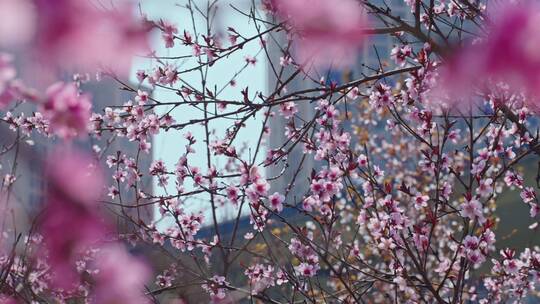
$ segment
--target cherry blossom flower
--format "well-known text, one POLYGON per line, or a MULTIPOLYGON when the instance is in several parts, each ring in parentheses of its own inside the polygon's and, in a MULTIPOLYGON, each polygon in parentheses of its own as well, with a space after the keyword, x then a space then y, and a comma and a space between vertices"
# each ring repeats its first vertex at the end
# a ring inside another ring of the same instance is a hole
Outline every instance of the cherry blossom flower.
POLYGON ((274 286, 274 269, 270 264, 265 266, 261 264, 251 265, 245 272, 245 275, 249 278, 249 282, 252 294, 255 295, 268 288, 269 287, 274 286))
POLYGON ((385 237, 381 238, 379 244, 376 246, 380 249, 384 251, 386 251, 394 249, 396 246, 392 239, 390 238, 383 238, 385 237))
POLYGON ((402 66, 406 65, 406 60, 412 53, 412 49, 410 45, 406 45, 402 46, 395 46, 391 51, 390 57, 395 61, 397 65, 402 66))
POLYGON ((486 220, 483 214, 483 208, 481 203, 476 199, 472 198, 472 199, 468 200, 462 205, 461 210, 461 215, 468 218, 473 219, 478 219, 479 222, 482 223, 486 220))
POLYGON ((464 246, 468 249, 470 250, 474 250, 478 248, 479 244, 479 242, 478 238, 474 236, 469 235, 467 236, 466 236, 463 242, 464 246))
POLYGON ((363 154, 361 154, 358 158, 357 162, 360 167, 364 167, 366 166, 368 162, 367 157, 363 154))
POLYGON ((284 118, 289 119, 293 117, 298 111, 295 103, 293 102, 286 102, 280 104, 280 110, 281 116, 282 114, 284 118))
POLYGON ((275 211, 277 212, 281 212, 283 209, 283 203, 285 199, 285 198, 282 194, 275 192, 275 193, 269 196, 268 199, 270 204, 270 208, 275 211))
POLYGON ((318 268, 316 265, 312 265, 307 263, 301 263, 301 264, 295 267, 295 271, 300 275, 306 277, 312 277, 316 275, 318 268))
POLYGON ((487 179, 482 180, 479 182, 479 186, 477 189, 477 193, 482 197, 487 197, 492 194, 493 190, 493 181, 491 178, 487 178, 487 179))
POLYGON ((480 267, 480 265, 484 263, 485 259, 485 256, 478 250, 472 250, 467 253, 467 257, 468 259, 474 266, 476 268, 480 267))
POLYGON ((209 282, 202 285, 202 288, 209 293, 212 298, 216 300, 221 300, 225 298, 227 294, 226 295, 226 290, 225 288, 227 284, 225 277, 216 275, 215 275, 208 281, 209 282))
POLYGON ((162 30, 162 37, 165 42, 165 46, 166 48, 170 48, 174 47, 174 42, 175 36, 178 32, 178 28, 173 24, 169 22, 164 20, 160 20, 158 24, 162 30))
POLYGON ((67 139, 83 135, 86 131, 90 116, 91 103, 90 96, 86 94, 79 94, 78 89, 75 84, 58 82, 47 89, 45 101, 40 105, 45 117, 49 119, 52 131, 62 138, 67 139))
POLYGON ((429 196, 425 195, 416 195, 414 198, 414 205, 416 209, 420 209, 424 207, 427 207, 428 205, 427 203, 429 199, 429 196))
POLYGON ((394 98, 391 91, 391 87, 387 85, 383 84, 378 84, 372 91, 369 98, 370 102, 371 105, 377 108, 388 106, 389 106, 394 102, 394 98))
POLYGON ((233 186, 229 186, 227 189, 227 197, 235 204, 239 203, 238 202, 239 194, 239 190, 237 187, 233 186))
POLYGON ((522 199, 525 203, 529 203, 535 200, 536 200, 536 194, 535 190, 531 187, 524 187, 526 188, 521 191, 520 195, 522 199))

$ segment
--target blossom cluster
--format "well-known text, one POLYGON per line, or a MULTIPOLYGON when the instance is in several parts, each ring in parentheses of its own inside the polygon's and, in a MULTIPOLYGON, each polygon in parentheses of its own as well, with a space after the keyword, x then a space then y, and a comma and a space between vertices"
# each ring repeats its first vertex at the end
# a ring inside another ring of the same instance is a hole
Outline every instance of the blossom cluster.
MULTIPOLYGON (((133 16, 133 7, 124 1, 113 7, 97 6, 85 1, 9 0, 2 7, 20 10, 29 38, 10 36, 0 27, 0 35, 37 51, 53 68, 75 68, 79 72, 72 79, 47 83, 45 90, 17 69, 13 55, 0 54, 0 133, 1 210, 0 263, 0 302, 167 303, 303 302, 488 303, 521 302, 533 297, 539 282, 540 246, 520 243, 512 235, 528 236, 538 230, 540 206, 535 158, 540 154, 537 99, 538 59, 534 52, 540 7, 531 1, 514 1, 488 7, 486 1, 399 1, 395 6, 377 1, 268 0, 244 10, 233 5, 222 7, 212 0, 205 8, 192 0, 176 7, 187 11, 192 21, 133 16), (101 106, 84 85, 93 80, 118 86, 125 94, 121 103, 101 106), (264 57, 268 64, 268 91, 253 88, 252 71, 264 57), (221 14, 227 8, 255 29, 249 34, 222 24, 221 14), (353 66, 359 49, 373 46, 378 63, 373 67, 365 60, 360 71, 353 66), (133 83, 125 79, 133 54, 149 63, 132 74, 133 83), (156 138, 174 136, 176 150, 162 152, 156 138), (331 77, 327 67, 355 69, 340 81, 331 77), (381 34, 393 43, 381 51, 370 39, 381 34), (224 64, 232 71, 232 77, 208 77, 224 64), (156 49, 150 50, 146 37, 151 29, 159 34, 156 49), (38 186, 38 206, 28 207, 35 200, 27 185, 38 186), (243 64, 228 64, 235 55, 243 64), (246 52, 247 46, 255 46, 257 53, 246 52), (243 142, 248 133, 256 140, 243 142), (208 28, 200 30, 199 17, 208 28), (503 234, 510 224, 511 234, 503 234)), ((0 26, 13 26, 7 18, 0 26)))

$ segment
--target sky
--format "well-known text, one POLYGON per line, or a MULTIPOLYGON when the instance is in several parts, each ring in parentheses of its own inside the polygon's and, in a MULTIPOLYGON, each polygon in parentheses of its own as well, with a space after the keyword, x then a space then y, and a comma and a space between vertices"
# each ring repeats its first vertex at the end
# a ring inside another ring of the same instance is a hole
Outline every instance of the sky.
MULTIPOLYGON (((245 56, 257 57, 257 65, 248 67, 236 78, 237 86, 224 89, 221 99, 242 100, 241 90, 249 84, 250 92, 260 91, 265 92, 266 82, 266 66, 265 57, 263 52, 256 56, 260 49, 259 41, 255 40, 244 47, 239 53, 235 54, 211 67, 207 80, 209 87, 223 88, 245 64, 245 56)), ((206 145, 204 141, 204 126, 197 125, 180 131, 161 132, 153 139, 153 159, 162 159, 170 171, 174 171, 174 166, 185 151, 186 140, 182 135, 189 130, 198 141, 195 145, 196 153, 190 157, 190 165, 200 167, 206 173, 206 145)), ((152 20, 166 19, 176 25, 181 33, 186 28, 193 34, 192 20, 189 11, 180 5, 185 5, 188 0, 141 0, 141 9, 152 20)), ((232 9, 229 3, 242 10, 249 10, 251 6, 251 0, 227 0, 219 1, 222 13, 216 22, 220 28, 234 27, 237 31, 245 36, 252 36, 257 34, 254 24, 248 23, 248 19, 232 9)), ((258 139, 262 124, 262 120, 260 116, 249 120, 245 129, 239 136, 240 142, 244 141, 250 146, 254 145, 258 139)), ((185 47, 177 47, 166 49, 158 32, 154 34, 152 44, 158 56, 175 56, 188 55, 191 50, 185 47)), ((198 108, 182 106, 180 110, 176 109, 171 113, 178 124, 189 120, 202 118, 203 114, 198 108)), ((208 197, 206 193, 203 197, 193 197, 185 201, 185 209, 194 212, 202 211, 206 216, 210 216, 208 197)), ((153 97, 161 101, 177 101, 181 100, 175 93, 169 90, 159 89, 153 92, 153 97)), ((198 72, 182 74, 181 78, 197 88, 201 88, 200 73, 198 72)), ((160 188, 154 182, 154 189, 155 195, 176 193, 174 178, 170 178, 166 191, 160 188)), ((218 134, 223 134, 224 129, 230 126, 231 121, 216 120, 209 124, 210 129, 215 129, 218 134)), ((147 70, 154 65, 146 59, 137 59, 134 65, 134 71, 141 69, 147 70)), ((197 65, 194 60, 188 61, 175 60, 170 63, 179 65, 179 71, 197 65)), ((196 28, 201 32, 206 32, 206 21, 199 15, 195 15, 196 28)), ((228 219, 238 212, 228 209, 222 209, 219 215, 220 220, 228 219)), ((198 7, 206 10, 206 0, 193 0, 198 7)), ((185 182, 186 192, 192 187, 191 182, 185 182)), ((171 109, 162 107, 157 113, 163 113, 171 109)), ((165 228, 169 223, 162 222, 157 225, 165 228)), ((261 151, 260 156, 265 157, 265 151, 261 151)), ((224 164, 217 164, 218 168, 224 164)), ((136 83, 136 79, 131 80, 136 83)))

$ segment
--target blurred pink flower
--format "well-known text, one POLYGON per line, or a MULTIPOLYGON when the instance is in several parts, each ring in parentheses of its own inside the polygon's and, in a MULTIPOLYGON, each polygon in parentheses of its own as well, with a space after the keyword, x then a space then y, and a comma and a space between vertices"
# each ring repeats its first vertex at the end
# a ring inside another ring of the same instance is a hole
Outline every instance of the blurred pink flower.
POLYGON ((17 301, 10 297, 6 295, 0 295, 0 304, 17 304, 17 301))
POLYGON ((442 74, 445 85, 450 87, 445 89, 453 95, 458 94, 464 96, 472 91, 471 85, 483 85, 482 81, 489 79, 496 81, 502 81, 510 86, 513 90, 518 91, 524 90, 528 93, 536 96, 540 95, 540 42, 538 31, 540 27, 540 4, 533 1, 526 1, 519 3, 510 3, 510 1, 503 1, 493 5, 489 13, 490 20, 487 37, 475 41, 467 47, 457 52, 448 62, 448 66, 442 74))
POLYGON ((63 151, 58 149, 51 154, 47 160, 47 178, 56 186, 50 189, 49 193, 55 196, 59 195, 68 200, 75 202, 80 205, 85 205, 89 207, 94 206, 96 201, 104 191, 102 172, 96 168, 94 163, 90 157, 81 152, 73 151, 63 151))
POLYGON ((137 304, 150 303, 143 293, 144 289, 144 285, 150 277, 151 273, 148 267, 141 261, 137 258, 129 254, 123 246, 116 244, 101 249, 100 253, 95 262, 99 270, 95 277, 94 303, 124 303, 137 304))
POLYGON ((0 53, 0 110, 6 106, 14 99, 14 95, 10 87, 11 82, 15 79, 16 75, 16 71, 12 64, 13 59, 11 55, 4 53, 0 53))
POLYGON ((91 115, 91 103, 90 96, 86 94, 79 94, 78 89, 74 83, 68 83, 58 82, 48 88, 46 94, 46 99, 40 107, 45 117, 50 120, 50 125, 53 132, 62 138, 71 138, 82 135, 86 132, 87 125, 91 115))
POLYGON ((50 62, 58 66, 79 68, 88 71, 93 71, 103 66, 121 74, 128 74, 131 63, 131 58, 134 54, 147 51, 148 47, 147 35, 149 29, 144 22, 137 20, 133 17, 134 8, 125 1, 115 2, 114 8, 104 8, 91 1, 69 0, 35 0, 38 13, 38 28, 36 46, 36 56, 43 61, 50 62))
POLYGON ((35 29, 36 12, 35 8, 30 0, 2 0, 0 3, 0 46, 5 47, 16 47, 28 42, 33 36, 35 29))
POLYGON ((532 1, 526 1, 521 4, 510 4, 502 5, 493 11, 491 31, 486 42, 479 45, 479 51, 484 53, 477 53, 477 56, 483 58, 484 68, 487 73, 494 76, 505 80, 517 85, 523 84, 528 89, 536 94, 540 92, 540 54, 538 51, 540 48, 540 38, 537 33, 540 28, 540 5, 532 1))
POLYGON ((16 79, 17 73, 15 68, 12 63, 14 57, 10 54, 4 53, 0 53, 0 109, 2 109, 8 105, 14 100, 18 99, 37 100, 37 94, 31 89, 25 86, 20 80, 16 79))
POLYGON ((70 290, 76 286, 79 281, 79 275, 76 270, 75 264, 77 260, 86 249, 100 240, 106 232, 100 218, 94 212, 89 212, 88 208, 61 197, 56 197, 52 196, 47 199, 47 210, 44 216, 45 218, 42 224, 42 230, 49 255, 49 263, 51 267, 53 284, 63 289, 70 290))
POLYGON ((341 0, 338 5, 334 1, 320 0, 273 0, 272 6, 282 18, 286 19, 290 26, 302 36, 298 41, 299 45, 299 55, 302 65, 311 59, 317 65, 331 64, 336 65, 344 65, 353 62, 356 55, 365 38, 364 32, 367 24, 367 18, 362 8, 358 2, 353 0, 341 0))
POLYGON ((41 226, 41 231, 44 237, 51 267, 53 284, 57 286, 68 290, 76 286, 79 281, 79 276, 76 270, 75 263, 81 253, 97 242, 105 235, 107 228, 103 222, 94 204, 101 190, 102 178, 100 172, 90 168, 91 160, 74 152, 55 151, 46 162, 46 173, 49 183, 48 192, 46 196, 46 207, 41 226))
POLYGON ((166 48, 170 48, 174 47, 174 42, 175 36, 178 32, 178 28, 173 24, 169 22, 164 20, 160 20, 158 24, 162 31, 162 39, 164 40, 166 48))
POLYGON ((0 89, 4 89, 7 85, 8 82, 12 80, 16 77, 16 71, 13 65, 12 66, 13 57, 12 55, 5 53, 0 53, 0 89))

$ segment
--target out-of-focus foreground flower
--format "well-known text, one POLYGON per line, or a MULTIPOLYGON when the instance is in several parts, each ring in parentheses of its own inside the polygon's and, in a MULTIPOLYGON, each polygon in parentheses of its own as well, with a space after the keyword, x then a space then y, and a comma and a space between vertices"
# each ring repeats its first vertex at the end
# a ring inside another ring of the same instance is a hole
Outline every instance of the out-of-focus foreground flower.
POLYGON ((79 282, 76 270, 75 263, 81 254, 92 245, 99 241, 106 234, 106 227, 97 210, 96 202, 102 187, 102 177, 98 171, 90 170, 91 160, 85 156, 73 152, 61 151, 56 151, 48 160, 46 169, 49 183, 50 184, 46 198, 46 209, 41 227, 49 255, 49 260, 53 275, 53 282, 63 288, 68 289, 79 282))
MULTIPOLYGON (((533 1, 526 1, 518 3, 511 3, 507 0, 493 5, 492 9, 488 11, 488 19, 487 36, 473 41, 470 45, 459 51, 450 59, 448 69, 443 74, 444 80, 440 82, 448 86, 447 90, 463 96, 471 93, 474 87, 480 88, 486 85, 486 81, 503 82, 514 92, 524 92, 536 98, 540 96, 540 57, 538 50, 540 43, 540 38, 537 33, 540 28, 540 4, 533 1)), ((536 102, 531 102, 530 107, 537 107, 536 102)))
POLYGON ((129 72, 133 55, 146 53, 149 49, 148 38, 149 26, 145 21, 134 17, 134 8, 128 1, 115 1, 111 8, 93 1, 65 0, 8 0, 0 2, 0 47, 28 47, 35 58, 41 64, 53 69, 72 68, 89 72, 101 69, 111 69, 115 72, 124 75, 129 72))
POLYGON ((0 3, 0 45, 4 46, 13 47, 21 46, 29 41, 33 36, 36 30, 36 11, 31 0, 2 0, 0 3))
POLYGON ((53 284, 68 291, 77 288, 82 284, 81 266, 80 262, 87 251, 91 249, 97 249, 98 253, 91 265, 95 268, 93 280, 93 303, 148 303, 145 297, 137 292, 143 289, 144 284, 150 275, 150 271, 145 264, 129 254, 121 244, 109 241, 105 244, 107 233, 111 231, 110 227, 101 214, 97 201, 103 189, 103 179, 99 170, 94 167, 90 158, 75 152, 57 151, 47 161, 47 174, 50 184, 42 228, 52 274, 53 284))
POLYGON ((344 65, 352 62, 364 40, 367 21, 364 11, 355 0, 341 0, 337 6, 333 1, 319 0, 271 0, 268 5, 289 24, 300 37, 298 41, 300 63, 304 64, 312 60, 314 64, 319 65, 329 64, 336 65, 344 65))
POLYGON ((68 84, 60 82, 49 87, 46 93, 46 99, 41 106, 43 114, 50 120, 50 124, 52 131, 62 138, 70 138, 84 134, 90 117, 91 107, 92 106, 90 96, 86 94, 79 94, 78 89, 72 82, 68 84))
POLYGON ((61 0, 35 0, 38 13, 38 28, 36 44, 37 57, 56 63, 60 66, 77 67, 86 70, 91 70, 101 66, 110 67, 123 74, 129 72, 132 54, 148 51, 147 34, 148 28, 141 22, 133 17, 133 7, 126 2, 115 3, 114 7, 110 9, 103 9, 91 1, 61 0))
POLYGON ((142 294, 146 280, 150 277, 150 270, 138 259, 129 254, 122 245, 114 244, 102 249, 95 262, 99 270, 95 277, 96 277, 95 293, 94 298, 95 303, 124 303, 139 304, 150 303, 148 299, 142 294))

